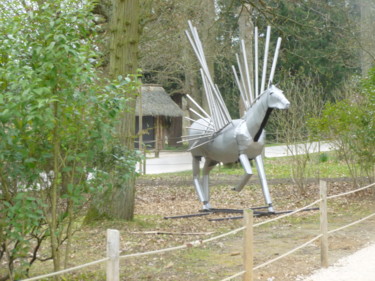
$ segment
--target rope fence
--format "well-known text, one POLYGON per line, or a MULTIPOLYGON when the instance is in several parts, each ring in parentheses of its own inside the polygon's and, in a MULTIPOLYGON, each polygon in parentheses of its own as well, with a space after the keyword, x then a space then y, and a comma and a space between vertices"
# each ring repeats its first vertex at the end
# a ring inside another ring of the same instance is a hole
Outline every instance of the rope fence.
POLYGON ((322 234, 321 234, 317 236, 303 244, 281 255, 276 258, 270 260, 253 268, 253 270, 256 270, 271 264, 301 249, 307 246, 322 237, 322 234))
MULTIPOLYGON (((326 236, 354 225, 364 221, 370 218, 375 216, 375 213, 372 214, 367 216, 356 221, 346 225, 333 230, 324 232, 324 231, 310 240, 303 244, 277 257, 257 266, 252 269, 254 271, 261 268, 271 264, 307 246, 317 240, 321 238, 321 261, 322 267, 328 267, 328 240, 326 236)), ((352 194, 369 188, 375 186, 375 183, 347 192, 327 197, 326 194, 326 182, 322 181, 320 183, 320 192, 321 198, 310 204, 302 208, 298 209, 293 212, 286 214, 282 216, 253 225, 252 227, 258 226, 275 221, 294 214, 298 212, 308 208, 318 203, 324 202, 325 206, 323 207, 321 203, 321 223, 322 225, 322 217, 327 217, 327 209, 326 207, 327 199, 332 199, 352 194), (322 208, 325 213, 326 214, 322 214, 322 208)), ((232 280, 237 277, 244 275, 247 271, 241 271, 220 281, 227 281, 232 280)), ((324 226, 321 225, 321 229, 328 229, 328 220, 323 220, 326 225, 324 226)), ((243 281, 253 281, 252 273, 250 278, 244 278, 243 281)))
POLYGON ((254 227, 256 227, 273 222, 289 216, 291 216, 295 214, 311 207, 315 205, 321 201, 321 199, 319 199, 310 204, 301 208, 297 209, 294 211, 277 217, 273 219, 266 220, 266 221, 255 224, 254 223, 254 227))
MULTIPOLYGON (((253 237, 249 237, 245 234, 250 232, 252 236, 252 231, 247 230, 288 217, 311 207, 319 203, 326 202, 328 201, 325 199, 331 199, 355 193, 369 188, 375 186, 375 183, 359 188, 355 190, 327 197, 326 194, 326 182, 322 181, 320 182, 321 190, 321 198, 305 206, 287 214, 255 224, 253 224, 251 218, 251 224, 248 223, 243 226, 228 232, 203 240, 197 240, 178 246, 151 251, 124 255, 120 255, 119 243, 120 239, 118 230, 107 229, 107 257, 102 259, 78 266, 47 274, 22 280, 27 281, 37 280, 54 276, 61 275, 101 263, 107 262, 107 281, 119 281, 119 260, 129 258, 151 255, 164 253, 202 245, 231 235, 234 235, 241 231, 245 231, 244 240, 249 240, 248 244, 252 245, 253 237), (323 192, 322 196, 322 187, 325 187, 323 192)), ((305 247, 319 239, 324 240, 324 236, 334 233, 364 221, 375 216, 375 213, 372 214, 346 225, 330 231, 318 235, 301 245, 273 259, 251 268, 250 272, 248 270, 244 270, 222 280, 220 281, 228 281, 240 276, 247 276, 242 280, 253 281, 253 271, 271 264, 305 247)), ((244 250, 244 256, 248 259, 244 261, 244 265, 246 269, 246 263, 252 262, 252 246, 244 250), (251 257, 251 261, 248 260, 249 255, 251 257), (251 253, 246 253, 250 249, 251 253)), ((253 217, 252 210, 245 210, 244 213, 245 220, 249 216, 253 217)), ((322 262, 327 259, 327 257, 322 257, 322 262)), ((321 218, 325 216, 328 214, 321 214, 321 218)), ((324 247, 328 249, 327 245, 320 247, 324 247)), ((326 207, 324 208, 326 212, 326 207)))
POLYGON ((26 279, 23 279, 23 281, 30 281, 37 280, 54 276, 61 275, 74 271, 84 268, 94 265, 98 264, 103 263, 109 260, 110 258, 107 257, 105 258, 88 263, 74 267, 59 271, 51 273, 38 276, 26 279))
POLYGON ((373 183, 364 187, 359 188, 354 190, 339 194, 326 197, 328 198, 326 199, 332 199, 348 195, 353 194, 358 192, 369 188, 374 186, 375 184, 375 183, 373 183))
POLYGON ((375 213, 372 214, 356 221, 347 225, 343 226, 333 230, 329 231, 328 234, 332 234, 339 231, 352 226, 362 222, 374 216, 375 216, 375 213))

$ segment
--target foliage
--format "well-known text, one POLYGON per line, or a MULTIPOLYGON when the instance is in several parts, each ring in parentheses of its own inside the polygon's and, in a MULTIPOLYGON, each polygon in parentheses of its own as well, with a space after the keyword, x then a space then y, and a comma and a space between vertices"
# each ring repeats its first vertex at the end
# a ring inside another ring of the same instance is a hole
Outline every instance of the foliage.
MULTIPOLYGON (((216 18, 212 20, 212 26, 204 27, 204 9, 195 1, 154 1, 148 17, 144 17, 144 31, 141 41, 142 51, 140 61, 145 74, 144 81, 152 83, 161 83, 166 88, 168 93, 187 93, 195 97, 192 93, 193 83, 189 83, 187 70, 198 74, 197 61, 194 56, 189 56, 191 49, 184 35, 184 31, 187 27, 187 20, 192 20, 197 27, 205 49, 207 58, 215 62, 215 78, 233 117, 238 117, 238 95, 230 66, 235 63, 234 53, 238 52, 239 22, 240 10, 247 9, 244 5, 251 6, 252 23, 259 28, 260 33, 264 33, 266 25, 272 25, 271 50, 273 49, 277 35, 283 38, 280 55, 274 82, 280 82, 287 75, 298 77, 304 77, 308 76, 325 89, 324 96, 332 99, 331 91, 342 83, 350 75, 359 71, 358 32, 359 13, 358 6, 350 2, 339 0, 324 2, 316 0, 310 1, 276 1, 272 0, 262 1, 243 0, 223 1, 216 1, 216 18), (204 39, 205 27, 217 31, 215 50, 207 50, 208 44, 204 39)), ((265 36, 261 36, 258 43, 262 49, 265 36)), ((196 75, 194 79, 199 85, 199 79, 196 75)), ((263 50, 259 50, 259 54, 263 54, 263 50)))
MULTIPOLYGON (((46 1, 16 1, 1 3, 0 32, 0 132, 1 141, 0 146, 0 259, 6 259, 8 266, 8 277, 13 280, 25 275, 34 261, 39 258, 36 254, 42 242, 47 238, 51 239, 51 256, 54 261, 55 270, 61 266, 60 254, 63 242, 67 240, 65 254, 66 260, 69 252, 69 239, 74 230, 73 225, 76 215, 93 195, 105 187, 105 178, 96 177, 94 181, 88 181, 98 170, 101 155, 112 150, 116 143, 115 133, 114 129, 118 120, 118 113, 126 109, 125 92, 133 91, 139 85, 131 79, 119 77, 116 81, 111 82, 100 79, 96 70, 99 55, 95 47, 96 33, 91 4, 75 0, 46 1)), ((129 164, 123 150, 110 154, 118 158, 118 165, 124 167, 127 172, 133 162, 129 164)), ((102 171, 107 168, 102 165, 102 171)))
POLYGON ((284 111, 273 111, 273 115, 266 127, 269 140, 280 141, 287 144, 288 152, 291 156, 290 160, 293 164, 290 168, 290 175, 302 193, 304 193, 305 186, 309 171, 313 166, 310 160, 310 147, 315 144, 310 142, 311 138, 311 133, 306 125, 309 118, 319 116, 323 106, 324 92, 321 86, 316 84, 313 78, 302 74, 297 76, 285 76, 280 84, 280 88, 284 90, 287 97, 291 104, 290 108, 284 111), (269 131, 273 133, 268 134, 269 131))
MULTIPOLYGON (((276 41, 276 37, 281 36, 282 42, 274 82, 285 84, 290 80, 297 83, 303 84, 307 78, 320 89, 324 89, 320 98, 323 100, 332 99, 332 90, 341 85, 346 78, 359 70, 358 57, 359 53, 354 47, 360 41, 355 38, 358 18, 357 6, 340 0, 323 3, 319 1, 245 1, 218 1, 219 9, 218 19, 216 24, 219 25, 218 44, 221 50, 216 57, 215 77, 219 77, 219 85, 231 113, 236 112, 238 106, 233 89, 235 88, 229 66, 234 63, 234 54, 238 48, 239 24, 240 11, 246 9, 252 14, 251 21, 246 28, 251 25, 258 26, 260 34, 259 41, 259 54, 263 55, 264 32, 267 24, 272 26, 271 43, 270 51, 274 49, 276 41)), ((274 127, 268 128, 274 133, 274 127)), ((302 99, 305 92, 300 94, 302 99)))
POLYGON ((338 147, 341 156, 346 162, 354 179, 360 175, 360 171, 356 168, 359 167, 364 174, 369 177, 370 181, 374 181, 375 151, 375 138, 374 123, 375 101, 375 70, 374 68, 369 72, 369 76, 361 81, 358 85, 353 86, 348 97, 335 103, 327 103, 320 118, 312 118, 309 123, 310 127, 314 129, 316 134, 322 137, 328 138, 334 141, 338 147))
POLYGON ((187 56, 192 51, 184 32, 188 27, 187 21, 192 20, 193 22, 202 21, 203 15, 203 9, 200 8, 202 1, 195 0, 187 1, 170 1, 156 0, 154 1, 144 1, 143 6, 149 9, 143 9, 142 21, 143 31, 140 43, 142 51, 140 54, 140 65, 144 72, 143 81, 146 83, 155 83, 162 84, 168 93, 179 92, 184 91, 185 75, 186 68, 194 67, 194 70, 198 72, 197 62, 194 56, 187 56))
MULTIPOLYGON (((357 5, 340 0, 331 1, 323 3, 317 0, 309 1, 277 1, 271 0, 263 1, 241 0, 240 3, 248 5, 252 8, 252 20, 255 26, 258 26, 261 34, 267 25, 271 25, 273 30, 272 38, 279 36, 283 39, 275 82, 279 80, 278 75, 285 71, 295 75, 300 75, 313 77, 327 89, 331 90, 339 85, 349 75, 355 71, 359 71, 358 52, 354 47, 359 41, 354 37, 357 32, 356 18, 358 14, 357 5)), ((229 22, 230 26, 237 28, 237 18, 235 17, 229 22)), ((230 9, 223 9, 223 17, 230 14, 230 9)), ((231 1, 231 6, 236 8, 239 3, 236 1, 231 1)), ((224 29, 228 32, 228 28, 224 29)))

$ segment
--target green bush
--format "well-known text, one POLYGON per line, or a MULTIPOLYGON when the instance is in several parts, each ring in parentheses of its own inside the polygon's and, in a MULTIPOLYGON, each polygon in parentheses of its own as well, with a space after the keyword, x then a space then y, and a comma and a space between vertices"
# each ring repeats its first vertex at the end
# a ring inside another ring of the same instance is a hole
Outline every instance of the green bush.
POLYGON ((8 266, 7 271, 0 270, 0 278, 18 279, 27 275, 30 266, 38 257, 37 252, 44 240, 50 239, 52 260, 56 271, 62 265, 61 248, 65 245, 69 253, 69 240, 74 230, 74 221, 79 211, 85 206, 93 195, 101 191, 106 185, 104 174, 110 175, 112 168, 101 164, 103 154, 116 159, 116 168, 120 165, 123 177, 135 161, 127 159, 129 152, 114 149, 117 145, 115 130, 119 117, 119 113, 126 109, 125 92, 135 92, 138 85, 133 79, 120 77, 115 81, 102 80, 97 70, 100 56, 95 45, 96 29, 90 1, 66 0, 25 1, 1 1, 0 7, 0 117, 0 263, 8 266))
POLYGON ((335 103, 327 103, 320 118, 314 118, 309 120, 309 125, 316 134, 323 138, 327 138, 331 140, 336 144, 340 158, 346 162, 351 172, 353 179, 357 179, 360 176, 367 176, 371 183, 374 179, 375 151, 375 134, 374 125, 375 103, 375 67, 370 71, 368 76, 351 88, 346 98, 335 103))

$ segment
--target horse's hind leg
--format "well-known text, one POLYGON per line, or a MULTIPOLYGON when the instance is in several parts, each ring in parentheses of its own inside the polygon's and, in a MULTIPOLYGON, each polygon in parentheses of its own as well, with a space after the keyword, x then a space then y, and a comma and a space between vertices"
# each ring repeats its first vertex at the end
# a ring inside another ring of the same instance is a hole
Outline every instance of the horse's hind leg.
POLYGON ((203 200, 204 205, 203 208, 206 209, 210 209, 211 207, 210 203, 209 202, 210 198, 209 183, 209 174, 212 169, 217 163, 217 162, 207 158, 206 159, 203 169, 202 188, 203 195, 204 197, 204 202, 203 200))
POLYGON ((273 209, 271 197, 268 186, 265 172, 263 163, 262 156, 260 155, 255 158, 255 160, 256 164, 258 172, 258 173, 262 187, 263 193, 266 203, 268 207, 269 212, 274 212, 274 209, 273 209))
POLYGON ((238 191, 238 192, 241 191, 253 174, 252 171, 251 167, 250 162, 247 155, 245 154, 240 154, 239 159, 245 172, 240 182, 233 190, 238 191))
POLYGON ((199 156, 193 156, 193 163, 192 161, 193 167, 193 178, 194 186, 200 201, 205 205, 205 194, 202 189, 202 187, 200 181, 200 165, 201 157, 199 156))

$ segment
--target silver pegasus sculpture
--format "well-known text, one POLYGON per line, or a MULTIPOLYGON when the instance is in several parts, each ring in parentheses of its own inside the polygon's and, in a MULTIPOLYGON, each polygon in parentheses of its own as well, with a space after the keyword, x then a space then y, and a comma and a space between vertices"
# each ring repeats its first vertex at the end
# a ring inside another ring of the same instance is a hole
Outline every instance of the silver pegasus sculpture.
POLYGON ((265 133, 264 128, 273 109, 287 109, 290 104, 281 90, 272 84, 281 42, 281 38, 278 37, 271 69, 266 89, 267 63, 271 29, 268 25, 266 36, 263 60, 263 65, 260 88, 259 86, 258 57, 258 28, 254 30, 254 79, 251 79, 244 41, 240 40, 241 54, 236 56, 238 68, 232 67, 234 75, 241 97, 246 109, 244 115, 241 119, 232 120, 217 86, 213 82, 208 69, 203 49, 197 30, 189 20, 189 30, 185 32, 201 66, 201 75, 209 107, 210 114, 205 111, 189 96, 187 97, 199 110, 189 109, 200 119, 196 120, 188 118, 193 122, 189 129, 189 134, 184 137, 184 141, 188 141, 193 160, 193 176, 194 186, 200 200, 203 204, 203 209, 210 210, 209 174, 213 167, 220 162, 225 164, 239 161, 244 169, 244 174, 240 182, 232 189, 238 192, 242 190, 252 175, 250 160, 254 159, 256 164, 266 204, 269 212, 274 212, 261 154, 264 148, 265 140, 265 133), (202 157, 205 159, 202 176, 200 172, 200 162, 202 157))

